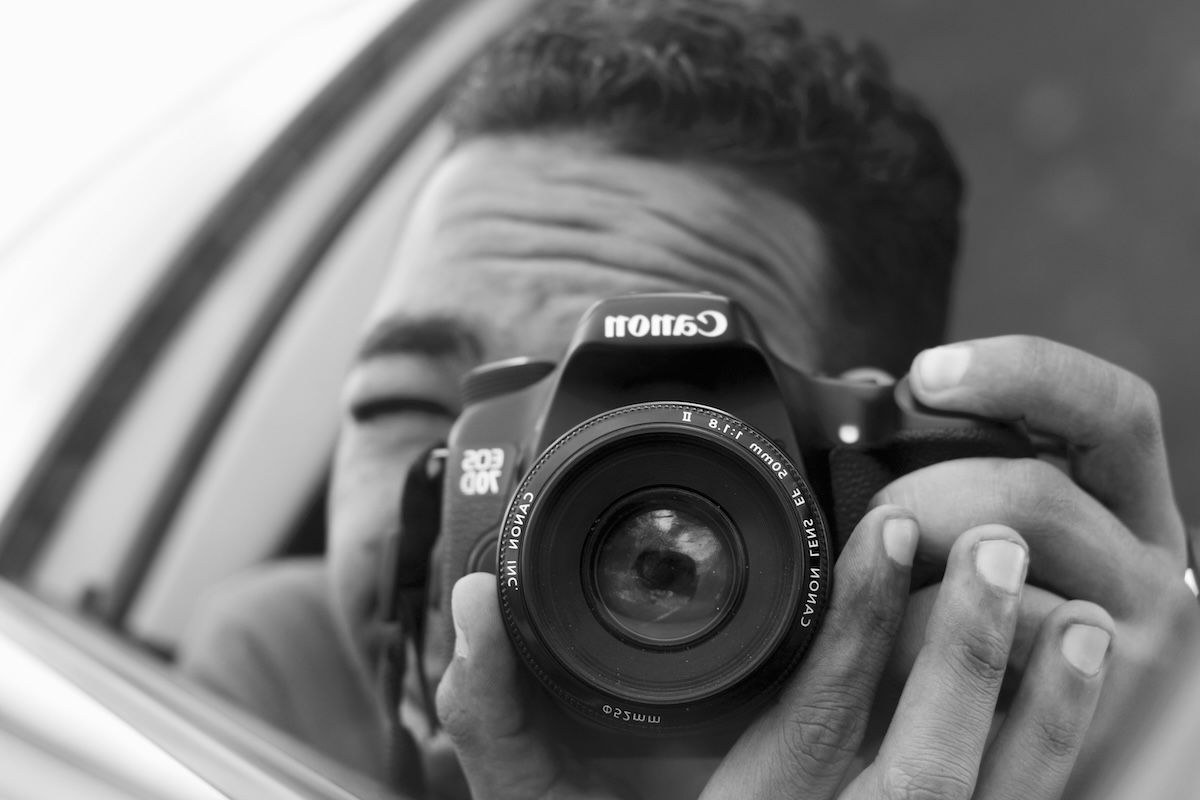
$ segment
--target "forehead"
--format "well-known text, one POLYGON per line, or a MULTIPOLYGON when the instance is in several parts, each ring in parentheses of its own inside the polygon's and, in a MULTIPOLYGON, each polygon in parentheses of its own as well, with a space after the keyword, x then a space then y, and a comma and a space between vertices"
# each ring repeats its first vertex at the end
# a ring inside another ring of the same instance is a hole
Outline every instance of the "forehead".
POLYGON ((581 136, 485 138, 461 145, 441 164, 423 191, 406 226, 390 277, 377 305, 373 321, 434 318, 456 320, 474 332, 488 359, 525 355, 558 357, 583 311, 597 299, 636 291, 711 291, 734 297, 756 318, 774 349, 803 367, 818 364, 817 333, 821 328, 828 265, 824 244, 816 224, 798 205, 734 172, 709 165, 641 158, 611 152, 581 136))

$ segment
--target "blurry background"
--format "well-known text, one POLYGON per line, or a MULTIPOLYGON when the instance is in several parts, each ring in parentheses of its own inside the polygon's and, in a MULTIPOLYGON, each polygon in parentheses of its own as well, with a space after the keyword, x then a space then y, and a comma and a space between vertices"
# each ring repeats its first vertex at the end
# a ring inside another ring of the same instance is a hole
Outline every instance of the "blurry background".
POLYGON ((1063 0, 1053 3, 957 3, 946 0, 862 0, 853 4, 804 0, 812 26, 875 41, 889 54, 896 76, 919 93, 943 123, 968 175, 967 235, 952 336, 965 338, 1012 332, 1036 333, 1089 350, 1146 377, 1160 392, 1178 499, 1190 523, 1200 522, 1200 414, 1200 372, 1196 350, 1200 336, 1200 4, 1172 0, 1063 0))
POLYGON ((0 100, 4 109, 0 130, 0 253, 6 243, 110 165, 162 132, 182 112, 250 64, 257 54, 300 26, 360 0, 111 0, 99 3, 87 0, 0 1, 0 100))
MULTIPOLYGON (((1160 389, 1179 501, 1192 523, 1200 521, 1200 498, 1191 490, 1200 478, 1200 376, 1193 350, 1200 324, 1192 307, 1200 296, 1200 123, 1200 4, 1175 0, 985 4, 924 0, 863 0, 853 3, 807 2, 812 27, 875 40, 888 52, 900 80, 917 90, 943 122, 970 178, 968 229, 954 330, 955 339, 1015 331, 1040 334, 1087 349, 1143 375, 1160 389)), ((0 132, 0 248, 81 180, 170 118, 171 113, 289 24, 356 0, 210 0, 191 2, 49 0, 41 3, 0 3, 0 96, 5 110, 0 132)))

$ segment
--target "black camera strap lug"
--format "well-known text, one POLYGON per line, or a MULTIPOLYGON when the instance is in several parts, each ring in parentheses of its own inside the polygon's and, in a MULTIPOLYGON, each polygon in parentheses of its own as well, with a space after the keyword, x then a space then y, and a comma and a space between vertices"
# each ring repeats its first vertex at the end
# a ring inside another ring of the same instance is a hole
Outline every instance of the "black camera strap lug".
POLYGON ((389 776, 395 787, 414 796, 423 796, 425 788, 421 757, 413 735, 401 724, 400 715, 406 667, 414 668, 423 707, 432 732, 438 728, 434 695, 423 664, 426 597, 433 546, 440 529, 442 469, 447 449, 440 442, 419 453, 406 472, 397 513, 397 526, 386 540, 380 567, 376 628, 383 640, 376 666, 376 687, 386 718, 387 757, 389 776))

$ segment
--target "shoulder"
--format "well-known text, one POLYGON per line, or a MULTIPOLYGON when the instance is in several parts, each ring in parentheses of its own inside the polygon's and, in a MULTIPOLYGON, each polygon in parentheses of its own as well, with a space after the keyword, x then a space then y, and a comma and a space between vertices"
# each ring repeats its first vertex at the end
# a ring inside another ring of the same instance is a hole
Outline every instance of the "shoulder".
POLYGON ((373 776, 383 773, 383 732, 379 710, 368 686, 346 650, 335 623, 323 559, 296 559, 266 564, 225 581, 203 597, 182 641, 178 660, 181 670, 193 680, 291 735, 346 764, 373 776))

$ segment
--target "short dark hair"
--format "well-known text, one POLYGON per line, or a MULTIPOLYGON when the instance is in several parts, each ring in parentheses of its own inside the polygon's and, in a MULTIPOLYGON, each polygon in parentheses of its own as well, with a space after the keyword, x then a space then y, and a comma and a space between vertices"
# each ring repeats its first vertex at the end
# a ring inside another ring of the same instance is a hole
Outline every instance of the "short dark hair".
POLYGON ((963 183, 955 161, 939 131, 914 98, 891 82, 885 61, 870 44, 849 48, 831 36, 810 34, 787 0, 549 0, 475 63, 447 114, 458 138, 585 131, 620 152, 668 160, 697 160, 731 167, 796 201, 821 225, 833 263, 834 332, 842 366, 871 362, 900 372, 916 350, 940 341, 944 334, 959 237, 963 183))

